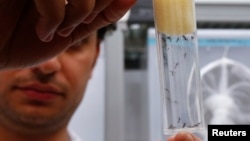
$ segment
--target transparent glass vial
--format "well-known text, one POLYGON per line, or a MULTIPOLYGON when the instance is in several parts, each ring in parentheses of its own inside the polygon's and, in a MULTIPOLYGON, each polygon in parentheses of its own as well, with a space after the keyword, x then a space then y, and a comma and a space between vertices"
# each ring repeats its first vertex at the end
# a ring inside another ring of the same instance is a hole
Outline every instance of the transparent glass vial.
POLYGON ((187 130, 196 133, 204 130, 204 120, 203 116, 200 77, 199 63, 198 58, 198 50, 196 29, 195 8, 194 0, 153 0, 154 7, 155 21, 157 40, 158 60, 159 64, 163 109, 164 134, 173 134, 180 131, 187 130))

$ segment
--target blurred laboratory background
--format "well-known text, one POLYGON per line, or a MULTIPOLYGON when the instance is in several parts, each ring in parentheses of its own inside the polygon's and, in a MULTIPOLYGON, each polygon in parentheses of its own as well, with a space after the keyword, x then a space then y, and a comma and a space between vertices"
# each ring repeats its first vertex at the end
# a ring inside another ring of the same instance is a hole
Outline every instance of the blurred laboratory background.
MULTIPOLYGON (((164 137, 162 131, 161 104, 156 51, 156 41, 153 16, 152 0, 138 0, 135 6, 117 23, 115 31, 107 33, 105 40, 102 44, 101 53, 96 66, 93 77, 90 82, 84 99, 73 118, 70 124, 70 128, 80 135, 83 141, 163 141, 164 137)), ((250 104, 250 0, 195 0, 196 12, 199 53, 199 58, 201 74, 201 80, 205 121, 206 124, 250 124, 250 104)))

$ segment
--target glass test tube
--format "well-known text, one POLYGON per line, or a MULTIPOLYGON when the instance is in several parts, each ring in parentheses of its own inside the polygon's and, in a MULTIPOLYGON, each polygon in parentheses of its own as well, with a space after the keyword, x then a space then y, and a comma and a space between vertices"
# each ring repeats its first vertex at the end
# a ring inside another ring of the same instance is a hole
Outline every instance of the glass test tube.
POLYGON ((157 41, 158 45, 157 46, 158 58, 160 74, 163 109, 163 114, 164 134, 172 134, 181 131, 201 132, 204 128, 204 121, 202 109, 202 102, 200 82, 200 75, 198 61, 198 54, 197 35, 196 28, 195 7, 194 0, 153 0, 157 41))

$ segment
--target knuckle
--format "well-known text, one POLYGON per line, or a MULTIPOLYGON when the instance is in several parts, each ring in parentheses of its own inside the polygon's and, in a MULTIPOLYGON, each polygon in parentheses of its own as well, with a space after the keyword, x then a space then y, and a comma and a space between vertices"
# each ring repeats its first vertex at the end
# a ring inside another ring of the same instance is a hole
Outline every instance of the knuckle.
POLYGON ((57 14, 51 17, 55 23, 61 23, 62 22, 64 18, 64 14, 57 14))
POLYGON ((91 13, 94 9, 95 5, 95 2, 91 0, 90 1, 83 3, 79 4, 78 7, 79 11, 83 14, 87 13, 87 14, 91 13))
POLYGON ((95 7, 80 7, 79 10, 80 13, 84 15, 87 15, 91 13, 94 8, 95 7))
POLYGON ((47 16, 44 16, 43 18, 45 22, 46 22, 46 21, 52 25, 57 25, 61 23, 63 21, 64 17, 63 15, 57 14, 51 14, 47 16))

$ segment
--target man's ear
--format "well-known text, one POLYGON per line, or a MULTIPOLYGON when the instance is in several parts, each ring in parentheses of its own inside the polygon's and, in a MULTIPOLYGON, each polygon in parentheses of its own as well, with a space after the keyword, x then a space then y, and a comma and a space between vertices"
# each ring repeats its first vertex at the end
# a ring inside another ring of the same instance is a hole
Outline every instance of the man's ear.
POLYGON ((95 57, 93 63, 93 67, 95 67, 96 63, 100 53, 100 50, 101 40, 98 39, 96 45, 96 52, 95 57))
POLYGON ((91 78, 93 74, 93 71, 95 66, 100 53, 100 48, 101 40, 98 39, 97 43, 96 44, 96 51, 93 62, 92 71, 90 77, 91 78))

